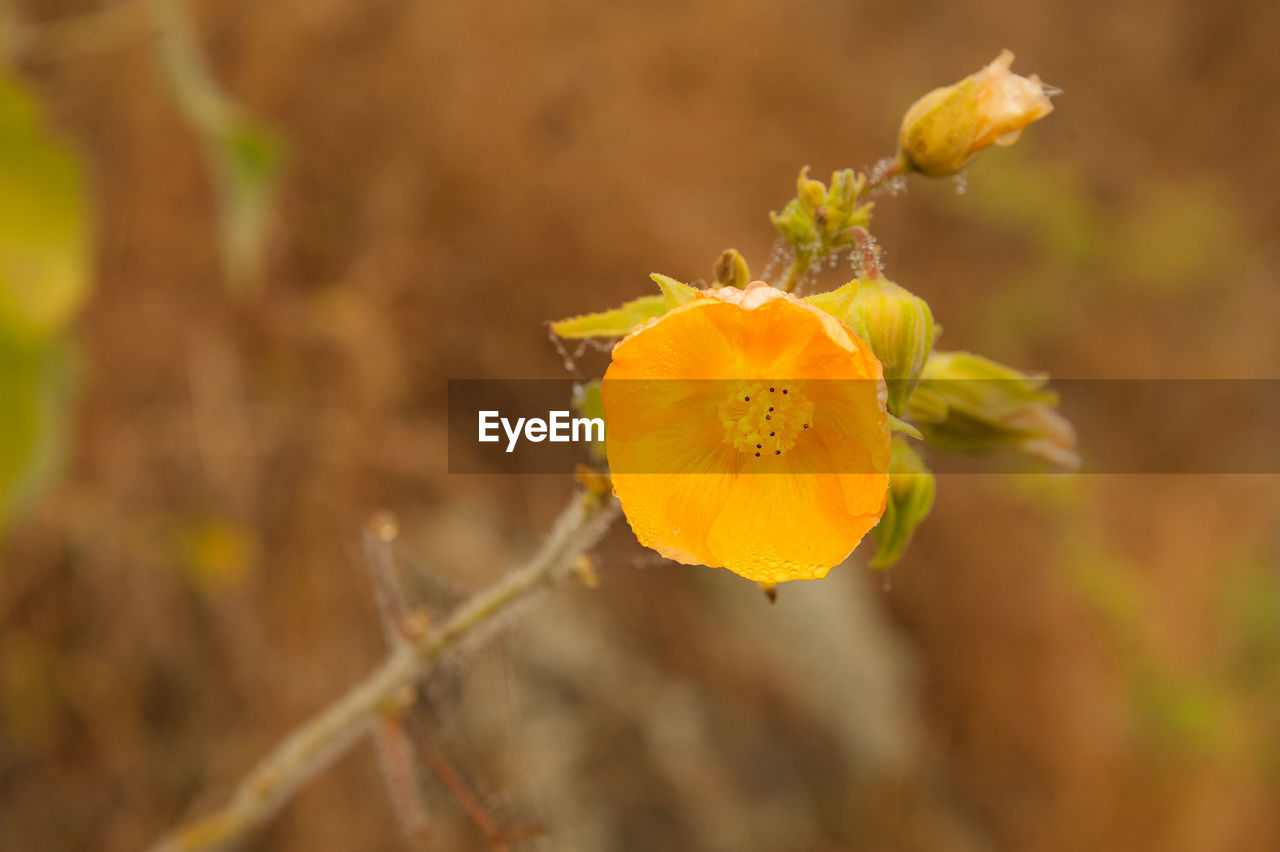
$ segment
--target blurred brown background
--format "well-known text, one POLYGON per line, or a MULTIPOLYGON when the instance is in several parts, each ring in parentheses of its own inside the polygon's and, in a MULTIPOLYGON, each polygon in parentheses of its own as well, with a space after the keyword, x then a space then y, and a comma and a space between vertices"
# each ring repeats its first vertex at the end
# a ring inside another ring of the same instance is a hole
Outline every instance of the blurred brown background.
MULTIPOLYGON (((255 284, 229 285, 207 150, 166 82, 154 39, 115 7, 100 30, 64 25, 98 5, 49 0, 10 9, 32 37, 9 57, 85 160, 97 230, 92 297, 78 324, 78 399, 65 475, 8 530, 0 570, 0 848, 135 850, 178 821, 209 811, 266 747, 373 666, 384 649, 357 548, 361 523, 381 507, 401 515, 407 559, 436 605, 487 582, 531 551, 571 487, 565 477, 449 477, 443 428, 447 378, 563 376, 543 322, 648 293, 650 271, 704 279, 722 248, 737 246, 759 273, 774 243, 766 213, 786 203, 801 164, 819 176, 891 155, 900 114, 917 95, 976 70, 1003 49, 1066 93, 1014 149, 987 152, 957 185, 913 180, 908 194, 880 201, 876 223, 891 277, 928 298, 945 331, 942 344, 1067 377, 1275 377, 1280 171, 1276 3, 625 2, 455 3, 313 0, 195 2, 189 12, 216 81, 279 139, 285 164, 255 284)), ((888 583, 854 560, 823 583, 784 588, 775 607, 733 574, 659 562, 619 527, 598 553, 599 589, 568 588, 440 679, 414 730, 439 746, 502 823, 541 822, 550 830, 527 849, 1239 850, 1280 848, 1280 491, 1275 477, 1014 477, 944 476, 933 515, 888 583)), ((370 748, 363 746, 306 789, 252 848, 290 850, 397 849, 401 840, 370 748)), ((437 849, 487 848, 441 783, 427 779, 437 849)), ((607 356, 587 352, 576 372, 598 375, 607 356)))

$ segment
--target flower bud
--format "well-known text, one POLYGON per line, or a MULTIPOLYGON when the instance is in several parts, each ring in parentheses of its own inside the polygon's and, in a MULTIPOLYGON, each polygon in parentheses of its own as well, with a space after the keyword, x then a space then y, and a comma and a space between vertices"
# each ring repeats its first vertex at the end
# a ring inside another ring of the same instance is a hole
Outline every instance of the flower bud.
POLYGON ((811 214, 824 203, 827 197, 827 188, 822 182, 808 178, 808 165, 801 169, 797 182, 797 198, 802 206, 811 214))
POLYGON ((900 128, 900 154, 907 166, 932 177, 946 176, 958 171, 977 154, 992 144, 1007 146, 1017 141, 1026 126, 1051 112, 1053 107, 1048 96, 1056 91, 1044 85, 1037 76, 1023 77, 1009 71, 1015 55, 1006 49, 988 66, 953 85, 936 89, 923 96, 908 109, 900 128))
POLYGON ((888 393, 888 410, 897 417, 902 415, 932 348, 937 330, 928 303, 890 280, 877 276, 864 280, 846 315, 846 322, 858 336, 867 341, 883 366, 888 393))
POLYGON ((936 486, 934 477, 912 446, 905 439, 894 437, 890 467, 890 484, 886 510, 881 521, 872 531, 877 553, 870 563, 873 568, 882 569, 890 567, 902 557, 916 529, 929 513, 933 504, 936 486))
POLYGON ((751 280, 749 268, 744 258, 736 249, 728 249, 718 258, 713 266, 716 287, 731 286, 743 289, 751 280))
POLYGON ((934 352, 924 366, 916 393, 911 397, 908 412, 930 445, 951 453, 983 454, 1011 448, 1063 469, 1077 469, 1080 464, 1075 433, 1070 423, 1053 409, 1059 400, 1056 393, 1045 388, 1047 376, 1029 375, 967 352, 934 352))

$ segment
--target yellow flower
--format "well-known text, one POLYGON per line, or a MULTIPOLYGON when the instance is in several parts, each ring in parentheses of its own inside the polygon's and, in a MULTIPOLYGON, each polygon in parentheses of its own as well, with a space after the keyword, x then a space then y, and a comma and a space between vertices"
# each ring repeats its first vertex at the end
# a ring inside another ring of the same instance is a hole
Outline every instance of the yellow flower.
POLYGON ((1009 71, 1015 55, 1005 49, 992 63, 956 84, 931 91, 915 102, 907 111, 900 130, 900 148, 908 166, 935 178, 955 173, 982 150, 993 144, 1008 146, 1016 142, 1025 127, 1054 110, 1049 96, 1054 91, 1042 83, 1037 76, 1023 77, 1009 71))
POLYGON ((616 345, 601 388, 607 423, 607 453, 615 491, 639 542, 678 562, 723 567, 761 584, 822 577, 849 555, 885 511, 890 455, 890 435, 881 365, 867 344, 834 317, 761 281, 740 289, 733 287, 702 291, 699 298, 639 327, 616 345))

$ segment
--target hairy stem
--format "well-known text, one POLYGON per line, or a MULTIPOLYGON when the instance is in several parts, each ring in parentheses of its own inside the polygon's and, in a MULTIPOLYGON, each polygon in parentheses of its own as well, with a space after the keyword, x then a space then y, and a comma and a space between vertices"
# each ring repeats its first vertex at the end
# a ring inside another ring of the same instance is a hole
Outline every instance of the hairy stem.
POLYGON ((792 292, 807 273, 811 263, 812 251, 796 250, 793 256, 785 277, 779 288, 786 292, 792 292))
POLYGON ((545 543, 531 561, 468 600, 446 620, 411 643, 399 644, 376 670, 340 698, 294 730, 273 749, 242 779, 228 803, 214 814, 183 827, 160 839, 152 848, 153 852, 188 852, 233 849, 246 840, 249 834, 271 820, 306 782, 332 764, 371 731, 376 714, 383 708, 396 706, 407 687, 428 672, 436 660, 465 639, 478 635, 498 617, 568 575, 578 557, 599 540, 619 513, 616 500, 579 491, 558 518, 545 543))
POLYGON ((868 173, 864 173, 866 178, 863 188, 863 194, 879 189, 891 179, 906 172, 906 162, 901 154, 894 158, 884 169, 873 169, 868 173))

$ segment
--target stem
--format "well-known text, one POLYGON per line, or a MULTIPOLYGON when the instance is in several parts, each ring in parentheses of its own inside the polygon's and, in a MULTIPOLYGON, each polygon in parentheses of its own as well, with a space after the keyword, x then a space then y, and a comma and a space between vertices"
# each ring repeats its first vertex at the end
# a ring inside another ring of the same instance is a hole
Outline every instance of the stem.
POLYGON ((786 275, 780 287, 784 292, 793 292, 795 288, 807 273, 811 262, 812 252, 804 251, 797 249, 792 259, 786 275))
POLYGON ((882 277, 882 273, 878 250, 875 240, 868 230, 859 227, 853 229, 853 234, 856 241, 860 259, 862 276, 867 279, 878 279, 882 277))
POLYGON ((394 705, 405 689, 428 672, 435 661, 465 638, 483 634, 482 628, 493 624, 495 618, 553 585, 569 573, 578 557, 597 543, 620 511, 616 500, 578 491, 557 520, 543 546, 528 564, 511 572, 489 588, 472 597, 439 626, 425 633, 412 644, 400 644, 366 679, 290 733, 243 778, 228 803, 212 815, 174 831, 155 843, 151 852, 186 852, 233 849, 248 838, 250 833, 266 824, 286 805, 303 784, 333 763, 372 730, 371 723, 381 708, 394 705))
POLYGON ((873 170, 870 174, 864 173, 866 180, 862 190, 863 194, 878 189, 894 177, 905 172, 905 160, 901 154, 893 159, 887 167, 882 170, 873 170))

